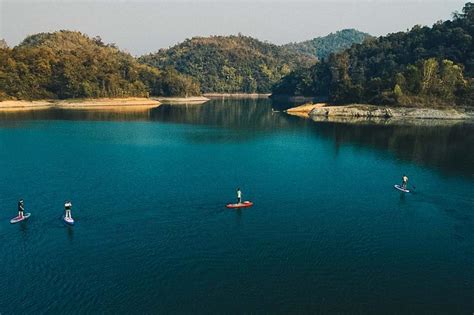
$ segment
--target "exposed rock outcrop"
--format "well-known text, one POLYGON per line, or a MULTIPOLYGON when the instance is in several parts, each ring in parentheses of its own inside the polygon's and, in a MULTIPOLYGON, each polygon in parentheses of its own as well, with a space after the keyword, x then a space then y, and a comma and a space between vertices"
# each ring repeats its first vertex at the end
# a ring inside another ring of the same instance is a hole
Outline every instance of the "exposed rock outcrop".
POLYGON ((341 106, 332 106, 322 103, 317 104, 306 104, 286 110, 288 114, 304 117, 310 117, 315 120, 320 121, 333 121, 360 122, 369 120, 375 122, 383 122, 389 120, 411 120, 428 119, 457 120, 474 119, 474 111, 468 111, 463 109, 445 108, 441 109, 433 108, 397 107, 377 106, 373 105, 357 104, 341 106))

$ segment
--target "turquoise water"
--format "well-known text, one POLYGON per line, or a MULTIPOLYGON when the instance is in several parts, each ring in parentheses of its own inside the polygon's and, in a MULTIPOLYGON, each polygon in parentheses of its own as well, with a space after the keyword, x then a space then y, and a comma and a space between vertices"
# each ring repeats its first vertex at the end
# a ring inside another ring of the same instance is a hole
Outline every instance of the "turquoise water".
POLYGON ((471 124, 414 126, 360 126, 332 123, 318 123, 273 112, 270 100, 253 101, 217 101, 195 106, 163 106, 157 109, 128 112, 90 112, 59 110, 0 114, 0 251, 1 257, 0 314, 43 313, 431 313, 471 314, 474 310, 474 128, 471 124), (256 206, 240 211, 228 210, 223 205, 234 200, 236 186, 241 188, 245 199, 252 200, 256 206), (8 220, 16 214, 16 201, 24 197, 26 208, 33 215, 27 223, 11 225, 8 220), (76 227, 67 227, 59 220, 66 199, 72 199, 76 227), (407 173, 414 193, 403 195, 392 187, 407 173))

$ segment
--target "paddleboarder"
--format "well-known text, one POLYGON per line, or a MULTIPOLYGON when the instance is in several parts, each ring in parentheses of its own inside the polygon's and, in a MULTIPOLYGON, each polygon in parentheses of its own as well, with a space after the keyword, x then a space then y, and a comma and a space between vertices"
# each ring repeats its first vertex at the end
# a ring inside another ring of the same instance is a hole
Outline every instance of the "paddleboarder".
POLYGON ((20 199, 18 203, 18 218, 23 219, 24 215, 24 203, 23 199, 20 199))
POLYGON ((71 210, 72 209, 72 205, 71 201, 66 201, 64 207, 65 205, 65 218, 70 219, 72 219, 71 210))
POLYGON ((402 180, 402 187, 403 189, 407 189, 408 179, 409 178, 405 175, 403 175, 402 180))
POLYGON ((237 188, 237 203, 240 204, 242 199, 242 194, 240 188, 237 188))

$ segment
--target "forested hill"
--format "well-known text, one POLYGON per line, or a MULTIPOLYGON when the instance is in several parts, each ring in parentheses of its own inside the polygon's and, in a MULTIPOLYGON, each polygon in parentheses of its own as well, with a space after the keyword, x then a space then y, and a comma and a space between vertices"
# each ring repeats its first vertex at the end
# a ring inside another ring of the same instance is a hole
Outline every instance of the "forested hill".
POLYGON ((474 3, 467 3, 461 13, 455 13, 451 21, 437 23, 431 27, 414 26, 410 31, 396 33, 374 39, 367 40, 342 52, 330 55, 327 59, 306 70, 296 71, 287 76, 273 88, 273 94, 316 96, 324 98, 333 103, 363 103, 431 106, 442 105, 474 105, 474 3))
POLYGON ((314 56, 321 60, 328 57, 332 53, 341 51, 350 47, 355 43, 362 43, 365 39, 370 37, 368 33, 361 32, 355 29, 345 29, 334 33, 332 33, 326 36, 320 37, 305 41, 296 43, 290 43, 283 46, 285 47, 307 55, 314 56))
POLYGON ((24 99, 102 97, 113 97, 163 95, 169 96, 174 95, 182 96, 199 94, 199 87, 197 83, 173 70, 163 71, 141 64, 132 56, 121 51, 113 44, 105 45, 99 37, 91 38, 78 32, 66 31, 59 31, 52 33, 41 33, 27 37, 22 43, 12 49, 7 47, 0 47, 0 99, 7 99, 11 98, 24 99))
POLYGON ((156 53, 143 56, 139 59, 142 63, 161 68, 171 67, 182 73, 190 76, 199 82, 202 92, 223 92, 270 93, 272 85, 291 71, 300 67, 307 67, 315 62, 315 58, 307 56, 292 50, 249 37, 238 35, 240 36, 226 36, 196 37, 185 41, 168 49, 162 49, 156 53))

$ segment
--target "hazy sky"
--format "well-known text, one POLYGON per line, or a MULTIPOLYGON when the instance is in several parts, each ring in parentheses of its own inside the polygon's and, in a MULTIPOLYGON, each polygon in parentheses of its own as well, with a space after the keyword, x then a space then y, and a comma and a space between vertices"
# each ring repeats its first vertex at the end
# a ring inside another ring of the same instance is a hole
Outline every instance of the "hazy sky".
POLYGON ((92 36, 100 35, 106 43, 116 43, 119 47, 136 55, 152 52, 175 44, 193 36, 223 35, 240 33, 278 44, 309 39, 345 28, 354 28, 376 35, 381 35, 409 28, 416 24, 431 25, 436 21, 450 19, 453 11, 460 11, 467 0, 430 0, 361 0, 311 0, 301 1, 281 0, 277 1, 265 0, 250 1, 246 0, 181 0, 177 1, 165 0, 126 0, 79 1, 63 0, 49 1, 0 0, 0 38, 4 38, 10 46, 17 45, 26 35, 63 29, 77 30, 92 36))

